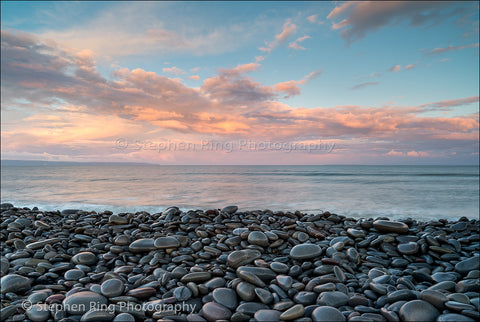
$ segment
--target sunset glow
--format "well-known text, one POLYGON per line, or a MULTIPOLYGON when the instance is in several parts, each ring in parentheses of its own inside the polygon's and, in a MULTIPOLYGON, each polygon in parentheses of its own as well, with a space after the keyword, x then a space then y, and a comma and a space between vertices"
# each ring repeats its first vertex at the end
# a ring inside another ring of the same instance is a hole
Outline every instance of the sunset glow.
POLYGON ((29 160, 139 162, 168 164, 479 164, 479 85, 478 2, 382 2, 356 1, 352 2, 118 2, 2 2, 1 6, 1 117, 2 159, 29 160), (288 144, 298 146, 333 145, 333 149, 283 149, 288 144), (190 144, 196 148, 158 148, 170 142, 190 144), (208 149, 206 142, 219 144, 216 149, 208 149), (244 144, 246 140, 258 144, 255 149, 244 144), (270 148, 258 149, 259 142, 270 148), (224 144, 231 144, 234 149, 226 149, 224 144))

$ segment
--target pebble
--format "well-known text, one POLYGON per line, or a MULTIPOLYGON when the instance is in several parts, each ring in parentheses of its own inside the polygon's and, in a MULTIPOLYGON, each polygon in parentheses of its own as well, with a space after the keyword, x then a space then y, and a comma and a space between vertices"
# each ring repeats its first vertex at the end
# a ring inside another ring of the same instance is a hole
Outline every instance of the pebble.
POLYGON ((434 306, 427 302, 422 300, 414 300, 406 303, 400 308, 399 315, 402 321, 410 322, 425 321, 435 321, 440 314, 440 313, 434 306))
POLYGON ((381 232, 386 232, 401 233, 399 234, 408 232, 409 228, 408 225, 405 224, 401 222, 384 220, 377 220, 373 222, 373 227, 381 232))
POLYGON ((300 244, 302 245, 297 245, 292 248, 290 252, 290 257, 294 259, 303 260, 315 258, 321 255, 322 251, 322 250, 319 245, 313 244, 300 244))
POLYGON ((238 305, 237 295, 234 290, 233 290, 229 288, 216 288, 212 293, 213 300, 218 303, 231 310, 235 310, 235 309, 238 305))
POLYGON ((150 238, 141 238, 143 239, 138 239, 133 242, 129 245, 129 251, 133 253, 140 253, 149 252, 156 249, 155 245, 154 244, 154 239, 150 238))
POLYGON ((261 253, 257 250, 245 249, 244 250, 240 250, 231 252, 228 256, 227 259, 227 263, 230 267, 237 268, 240 266, 248 264, 261 257, 261 253))
POLYGON ((26 314, 29 319, 33 321, 46 321, 50 317, 50 313, 49 308, 47 304, 35 304, 31 306, 26 310, 26 314))
POLYGON ((207 319, 209 321, 228 320, 232 315, 232 313, 229 309, 224 306, 214 302, 209 302, 202 306, 202 313, 203 317, 207 319))
POLYGON ((105 281, 101 284, 101 294, 109 298, 115 297, 120 295, 123 294, 124 288, 124 284, 121 280, 116 278, 112 278, 105 281))
POLYGON ((303 316, 305 312, 304 307, 302 304, 296 304, 284 312, 280 315, 280 319, 285 320, 293 320, 299 318, 303 316))
POLYGON ((314 309, 311 315, 312 320, 315 322, 345 322, 346 320, 345 316, 336 308, 328 306, 321 306, 314 309))
POLYGON ((182 211, 175 206, 154 214, 144 212, 114 214, 108 211, 98 213, 78 210, 67 214, 19 208, 2 208, 1 263, 2 308, 0 319, 8 322, 21 320, 92 321, 279 321, 351 321, 403 321, 425 319, 444 321, 479 320, 480 269, 478 265, 480 242, 478 219, 463 219, 456 222, 439 219, 423 222, 412 219, 394 221, 383 219, 357 219, 329 213, 309 214, 263 210, 239 212, 236 206, 224 209, 182 211), (69 303, 70 310, 56 312, 48 316, 39 311, 43 305, 69 303), (114 311, 91 310, 91 303, 115 306, 114 311), (27 298, 34 305, 25 311, 19 307, 27 298), (85 310, 73 309, 71 303, 85 303, 85 310), (181 311, 155 305, 183 305, 181 311), (127 308, 126 303, 137 304, 127 308))
POLYGON ((178 248, 180 246, 180 242, 176 238, 172 237, 161 237, 154 240, 154 246, 158 249, 178 248))
POLYGON ((16 274, 10 274, 2 277, 0 281, 1 291, 2 294, 10 292, 17 293, 22 293, 29 290, 31 286, 31 280, 23 276, 16 274))
POLYGON ((96 255, 91 252, 81 252, 72 257, 72 262, 75 264, 87 265, 87 266, 96 264, 97 260, 97 259, 96 255))
POLYGON ((264 233, 260 231, 252 231, 248 236, 248 242, 253 245, 257 245, 260 246, 265 247, 269 246, 270 243, 268 238, 265 233, 264 233))
POLYGON ((63 301, 63 306, 68 313, 73 315, 78 314, 83 314, 89 311, 93 307, 99 307, 108 305, 108 300, 103 296, 94 292, 88 291, 82 291, 80 292, 74 293, 66 297, 63 301))
POLYGON ((262 309, 255 312, 254 317, 255 321, 260 322, 266 322, 279 321, 281 316, 282 312, 276 310, 266 309, 262 309))

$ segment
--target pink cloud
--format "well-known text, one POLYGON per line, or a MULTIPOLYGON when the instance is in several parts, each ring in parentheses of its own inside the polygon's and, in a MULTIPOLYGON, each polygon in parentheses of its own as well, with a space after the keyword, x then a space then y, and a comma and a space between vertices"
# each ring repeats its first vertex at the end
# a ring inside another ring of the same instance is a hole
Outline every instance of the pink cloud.
POLYGON ((389 71, 396 72, 400 71, 401 67, 400 65, 395 65, 389 69, 391 70, 389 71))
POLYGON ((443 53, 453 51, 461 50, 470 48, 474 48, 479 47, 479 43, 474 43, 472 44, 456 46, 453 46, 451 45, 447 47, 441 48, 443 47, 437 48, 436 48, 428 52, 429 55, 431 55, 443 53))
POLYGON ((314 15, 309 16, 308 15, 307 20, 312 23, 316 23, 318 18, 318 14, 314 14, 314 15))
POLYGON ((416 66, 416 64, 410 64, 406 66, 405 65, 405 70, 409 70, 415 68, 416 66))
POLYGON ((180 75, 185 74, 187 73, 183 70, 175 66, 168 68, 162 68, 163 72, 170 73, 168 74, 176 76, 180 75))
POLYGON ((297 26, 291 22, 291 19, 287 19, 283 26, 282 31, 280 34, 275 35, 275 39, 271 42, 266 42, 266 46, 265 47, 261 47, 259 48, 261 51, 269 53, 275 48, 281 44, 285 43, 289 37, 290 38, 296 32, 297 28, 297 26))
POLYGON ((297 50, 305 50, 305 48, 298 44, 301 42, 312 37, 308 36, 307 34, 306 36, 300 37, 298 38, 294 41, 290 43, 288 47, 297 50))
POLYGON ((201 78, 197 75, 193 75, 186 77, 189 79, 195 80, 199 80, 201 78))
MULTIPOLYGON (((198 141, 203 134, 232 139, 246 138, 285 141, 305 141, 316 139, 341 141, 344 147, 335 150, 336 155, 354 154, 358 152, 382 155, 403 151, 413 157, 423 157, 426 150, 433 155, 456 152, 471 154, 478 144, 479 115, 475 114, 452 117, 425 117, 423 113, 429 107, 451 107, 478 102, 478 96, 453 99, 424 104, 417 107, 394 106, 389 107, 341 106, 310 108, 293 107, 278 101, 281 97, 299 95, 301 86, 321 74, 320 70, 314 71, 299 80, 290 80, 271 85, 265 85, 244 75, 261 67, 256 63, 243 64, 229 69, 221 69, 214 75, 204 80, 199 88, 191 88, 177 80, 141 69, 116 69, 111 79, 102 77, 96 70, 95 56, 94 52, 66 50, 57 45, 51 46, 30 34, 2 33, 2 108, 2 118, 19 120, 2 126, 2 152, 58 155, 70 155, 80 158, 108 155, 113 158, 119 154, 112 148, 112 144, 119 136, 153 140, 157 137, 174 138, 179 136, 198 141), (19 99, 30 102, 22 106, 21 112, 15 108, 19 99)), ((136 154, 128 154, 133 158, 140 157, 136 154)))
POLYGON ((327 17, 327 19, 341 19, 340 21, 332 24, 332 29, 337 30, 341 30, 340 35, 349 42, 351 42, 365 37, 367 33, 374 31, 391 24, 402 21, 408 21, 410 26, 419 26, 431 22, 440 21, 449 17, 459 14, 459 12, 453 11, 444 11, 452 4, 448 2, 436 1, 379 1, 349 1, 336 6, 327 17))

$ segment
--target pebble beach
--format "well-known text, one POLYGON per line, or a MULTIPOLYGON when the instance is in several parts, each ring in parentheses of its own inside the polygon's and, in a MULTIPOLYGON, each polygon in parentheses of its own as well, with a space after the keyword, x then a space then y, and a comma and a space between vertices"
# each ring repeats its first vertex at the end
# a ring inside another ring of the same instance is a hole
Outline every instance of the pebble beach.
POLYGON ((480 249, 479 220, 462 217, 455 221, 439 219, 422 222, 414 219, 364 218, 351 218, 327 212, 319 213, 285 212, 265 210, 243 211, 236 206, 228 206, 221 209, 183 211, 174 206, 155 213, 121 213, 86 211, 71 209, 52 211, 16 207, 5 202, 1 207, 1 321, 306 321, 480 321, 480 249))

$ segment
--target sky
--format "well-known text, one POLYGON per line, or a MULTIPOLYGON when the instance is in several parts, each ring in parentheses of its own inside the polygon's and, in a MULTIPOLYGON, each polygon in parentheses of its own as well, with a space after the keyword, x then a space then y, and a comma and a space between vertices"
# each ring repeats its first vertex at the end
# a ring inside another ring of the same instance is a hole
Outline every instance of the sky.
POLYGON ((72 2, 31 2, 1 1, 1 159, 18 160, 136 162, 163 164, 420 164, 479 165, 479 2, 436 1, 230 2, 72 2))

